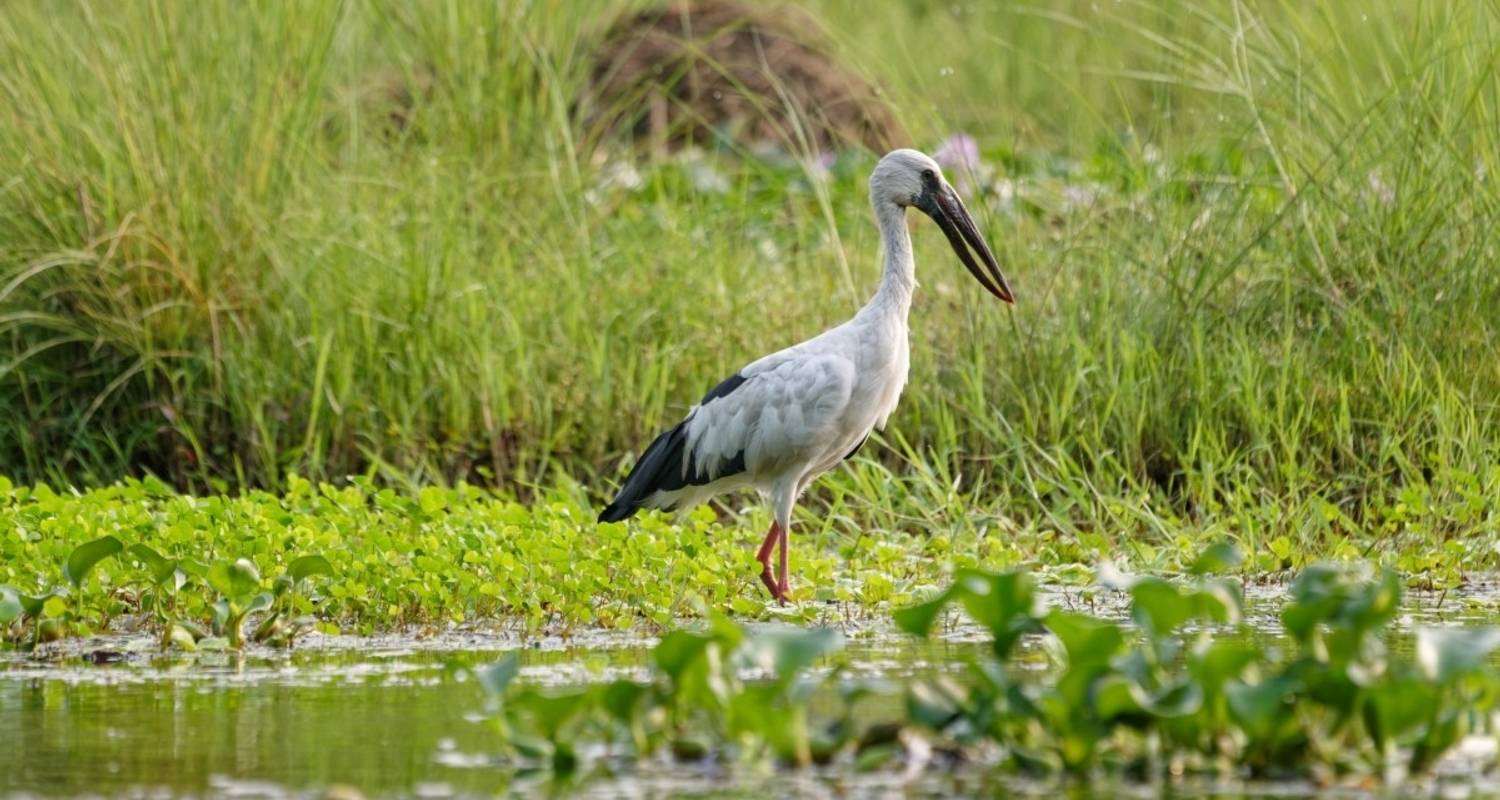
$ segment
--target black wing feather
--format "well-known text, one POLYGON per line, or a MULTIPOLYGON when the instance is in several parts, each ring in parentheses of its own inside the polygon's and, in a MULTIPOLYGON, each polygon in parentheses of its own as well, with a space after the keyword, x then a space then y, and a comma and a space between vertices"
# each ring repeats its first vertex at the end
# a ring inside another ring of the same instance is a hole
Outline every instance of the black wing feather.
MULTIPOLYGON (((715 479, 740 473, 746 470, 744 451, 740 452, 723 464, 718 474, 712 480, 704 471, 686 475, 683 467, 687 436, 686 425, 692 419, 691 415, 675 427, 659 435, 646 450, 628 475, 615 499, 603 510, 598 518, 600 522, 618 522, 633 516, 650 496, 658 491, 675 491, 690 485, 703 485, 715 479)), ((705 395, 700 405, 728 395, 748 379, 737 373, 718 384, 705 395)))
POLYGON ((861 449, 868 440, 870 434, 868 432, 853 448, 844 458, 844 460, 852 459, 861 449))

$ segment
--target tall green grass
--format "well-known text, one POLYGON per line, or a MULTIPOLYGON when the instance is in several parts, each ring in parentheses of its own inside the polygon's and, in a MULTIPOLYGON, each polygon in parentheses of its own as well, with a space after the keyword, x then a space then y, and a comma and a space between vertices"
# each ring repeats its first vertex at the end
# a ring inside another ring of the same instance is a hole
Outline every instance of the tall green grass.
MULTIPOLYGON (((636 191, 607 180, 621 159, 588 152, 570 110, 601 15, 592 4, 347 2, 291 7, 159 0, 126 5, 13 3, 0 18, 0 403, 0 464, 13 478, 87 484, 148 471, 188 487, 280 486, 291 472, 320 478, 367 473, 397 484, 474 477, 516 490, 576 481, 600 493, 650 434, 737 365, 845 319, 874 287, 878 244, 862 190, 874 155, 849 154, 829 173, 709 153, 730 186, 722 195, 695 187, 692 165, 643 166, 636 191), (403 126, 391 125, 387 82, 431 75, 403 126)), ((1060 547, 1147 550, 1205 536, 1234 536, 1256 551, 1384 550, 1463 539, 1464 557, 1500 535, 1500 273, 1495 269, 1500 127, 1500 4, 1396 0, 1354 4, 1268 2, 868 4, 831 0, 818 5, 840 54, 882 82, 919 147, 967 130, 1021 194, 1011 203, 991 198, 986 226, 1020 295, 1014 311, 998 308, 967 282, 929 226, 915 225, 922 287, 913 312, 913 376, 903 405, 883 443, 820 488, 807 519, 929 530, 934 524, 1056 531, 1060 547)))

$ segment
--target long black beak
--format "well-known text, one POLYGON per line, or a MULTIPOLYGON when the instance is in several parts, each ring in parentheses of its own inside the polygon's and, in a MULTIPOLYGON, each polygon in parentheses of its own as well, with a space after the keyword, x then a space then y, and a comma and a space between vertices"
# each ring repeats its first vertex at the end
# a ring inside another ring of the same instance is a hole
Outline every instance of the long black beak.
POLYGON ((1014 303, 1014 296, 991 250, 979 232, 965 205, 951 186, 938 179, 930 181, 918 199, 917 207, 933 219, 944 232, 955 252, 968 270, 985 289, 1006 303, 1014 303), (974 256, 975 252, 986 269, 982 271, 974 256))

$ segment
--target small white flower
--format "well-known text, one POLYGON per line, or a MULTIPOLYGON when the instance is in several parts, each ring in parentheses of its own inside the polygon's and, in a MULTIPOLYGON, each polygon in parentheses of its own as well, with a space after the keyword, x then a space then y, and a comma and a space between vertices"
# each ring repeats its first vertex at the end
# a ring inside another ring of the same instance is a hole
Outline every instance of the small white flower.
POLYGON ((1385 181, 1377 171, 1370 171, 1367 176, 1368 187, 1378 201, 1387 208, 1393 206, 1396 200, 1396 189, 1385 181))
POLYGON ((729 192, 730 186, 728 178, 712 164, 703 160, 696 160, 688 163, 688 175, 695 189, 701 192, 713 194, 723 194, 729 192))
POLYGON ((638 191, 645 183, 639 172, 631 162, 621 160, 610 163, 604 170, 601 183, 602 188, 608 189, 619 187, 631 192, 638 191))

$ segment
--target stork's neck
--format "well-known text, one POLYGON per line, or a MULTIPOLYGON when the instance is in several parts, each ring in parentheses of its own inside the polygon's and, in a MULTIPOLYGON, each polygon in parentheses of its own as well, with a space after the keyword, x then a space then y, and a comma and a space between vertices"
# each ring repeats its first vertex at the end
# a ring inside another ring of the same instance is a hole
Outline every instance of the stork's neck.
POLYGON ((879 201, 873 204, 883 243, 884 267, 882 279, 878 289, 867 306, 871 310, 898 315, 904 319, 909 311, 913 291, 916 285, 914 259, 912 245, 903 208, 889 201, 879 201))

